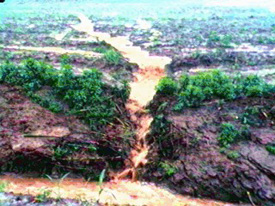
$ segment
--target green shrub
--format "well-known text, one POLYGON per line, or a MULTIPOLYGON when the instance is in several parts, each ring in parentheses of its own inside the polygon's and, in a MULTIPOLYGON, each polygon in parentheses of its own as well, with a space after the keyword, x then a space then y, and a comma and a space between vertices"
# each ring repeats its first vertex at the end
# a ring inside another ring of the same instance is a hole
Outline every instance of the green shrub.
POLYGON ((200 106, 202 102, 205 98, 205 96, 202 89, 200 87, 191 85, 188 85, 185 91, 184 91, 179 94, 178 101, 179 103, 185 105, 183 106, 191 107, 195 107, 200 106))
POLYGON ((208 100, 214 99, 227 100, 233 100, 239 97, 255 97, 266 96, 272 93, 275 93, 275 86, 269 85, 262 79, 257 76, 252 75, 245 77, 239 75, 234 77, 233 78, 218 70, 213 70, 209 72, 201 72, 197 74, 192 76, 184 74, 179 78, 178 82, 176 82, 170 78, 166 77, 161 80, 156 88, 157 92, 166 95, 173 95, 177 97, 177 101, 173 109, 176 111, 182 111, 183 108, 188 107, 196 107, 202 105, 203 101, 208 100))
POLYGON ((242 77, 238 76, 234 78, 234 81, 237 85, 238 83, 238 93, 243 93, 244 96, 256 97, 265 96, 271 93, 275 93, 274 89, 275 87, 272 85, 268 85, 264 80, 259 77, 255 75, 250 75, 246 77, 242 77))
POLYGON ((25 94, 30 97, 32 101, 36 103, 45 108, 46 108, 55 113, 59 113, 63 111, 63 107, 62 107, 61 103, 57 102, 52 96, 43 97, 39 95, 32 92, 28 92, 25 94))
POLYGON ((106 52, 106 48, 101 47, 97 47, 93 49, 94 52, 103 53, 104 53, 106 52))
POLYGON ((89 124, 91 128, 95 129, 95 125, 100 125, 105 124, 111 120, 114 115, 115 105, 111 98, 105 95, 104 94, 104 85, 101 79, 103 75, 97 69, 93 69, 85 71, 82 76, 75 76, 71 68, 67 67, 62 70, 57 82, 57 86, 55 90, 58 95, 67 103, 71 110, 71 112, 80 116, 89 124))
POLYGON ((188 85, 189 85, 190 77, 189 75, 185 74, 184 74, 180 76, 179 81, 179 87, 181 90, 185 90, 188 85))
POLYGON ((221 146, 226 148, 230 146, 230 144, 236 142, 239 137, 240 139, 240 133, 236 128, 235 130, 235 126, 229 123, 223 123, 221 126, 221 130, 219 135, 218 138, 219 143, 221 146))
POLYGON ((274 155, 275 155, 275 146, 269 145, 267 145, 266 148, 267 151, 274 155))
POLYGON ((263 88, 259 86, 250 86, 252 87, 248 87, 246 93, 247 96, 255 97, 258 96, 262 96, 263 92, 263 88))
POLYGON ((229 48, 231 47, 231 43, 233 39, 232 36, 233 35, 220 35, 215 31, 211 31, 208 37, 207 44, 207 46, 213 47, 217 47, 217 46, 225 48, 229 48))
POLYGON ((120 62, 122 58, 122 55, 118 52, 113 49, 111 49, 107 50, 104 54, 104 58, 109 64, 118 65, 120 62))
POLYGON ((220 132, 217 138, 222 149, 223 148, 228 148, 233 143, 235 143, 241 140, 249 139, 251 135, 250 131, 248 126, 243 126, 239 129, 241 130, 237 130, 233 124, 229 123, 223 123, 220 128, 220 132))
POLYGON ((218 41, 219 42, 220 41, 220 37, 217 33, 216 31, 211 31, 208 37, 207 44, 207 45, 211 47, 216 45, 218 41))
POLYGON ((56 77, 57 71, 51 66, 42 62, 39 62, 32 59, 28 59, 24 61, 23 60, 22 65, 17 66, 11 63, 8 63, 0 66, 0 81, 19 86, 23 86, 23 88, 29 91, 35 91, 41 88, 41 86, 46 85, 51 85, 55 84, 56 77))
POLYGON ((240 154, 236 151, 230 151, 226 153, 227 157, 231 159, 236 159, 240 157, 240 154))
POLYGON ((69 56, 65 54, 63 55, 61 55, 60 60, 61 65, 69 65, 71 63, 71 59, 70 56, 69 56))
POLYGON ((159 165, 163 170, 166 176, 170 177, 176 173, 178 169, 174 166, 165 162, 160 162, 159 165))
POLYGON ((232 36, 230 35, 225 35, 221 37, 220 42, 220 46, 226 48, 231 48, 232 46, 231 47, 232 40, 232 36))
POLYGON ((172 78, 168 77, 163 77, 165 78, 162 78, 156 88, 156 91, 161 94, 168 95, 174 95, 172 94, 176 93, 177 89, 177 84, 172 78))

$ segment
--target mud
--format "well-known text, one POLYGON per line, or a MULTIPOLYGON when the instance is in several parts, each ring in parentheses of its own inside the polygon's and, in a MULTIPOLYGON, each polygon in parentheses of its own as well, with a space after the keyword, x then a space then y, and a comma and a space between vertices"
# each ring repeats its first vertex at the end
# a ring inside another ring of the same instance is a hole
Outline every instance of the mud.
POLYGON ((0 121, 1 147, 1 171, 10 171, 20 173, 31 173, 39 175, 48 174, 58 176, 68 172, 89 178, 96 179, 98 175, 104 168, 109 167, 115 170, 122 165, 130 149, 129 144, 126 144, 123 136, 124 126, 119 121, 115 121, 111 130, 107 127, 100 131, 92 131, 79 119, 71 115, 55 114, 33 103, 21 94, 23 92, 18 88, 1 85, 0 90, 1 98, 0 111, 1 123, 0 121), (111 143, 115 137, 117 142, 111 143), (104 134, 104 139, 102 136, 102 131, 104 134))
MULTIPOLYGON (((157 187, 139 182, 132 182, 121 179, 129 178, 133 180, 142 179, 159 183, 163 183, 179 193, 200 197, 205 197, 234 202, 256 202, 260 204, 271 205, 274 200, 274 164, 274 157, 265 150, 264 146, 273 142, 274 117, 264 117, 263 123, 251 132, 250 140, 239 142, 230 149, 238 151, 239 157, 231 160, 226 154, 222 154, 216 140, 219 122, 233 120, 235 113, 243 113, 247 104, 246 100, 223 106, 213 103, 204 108, 196 110, 187 110, 183 115, 177 115, 166 109, 167 117, 161 116, 166 128, 156 126, 156 121, 152 126, 161 130, 152 130, 148 140, 148 135, 153 118, 157 113, 148 114, 144 106, 153 98, 155 93, 154 89, 160 78, 165 76, 164 67, 171 62, 171 58, 153 56, 132 44, 127 37, 117 37, 104 33, 98 32, 92 29, 93 25, 85 16, 80 15, 81 23, 72 27, 81 32, 87 32, 90 37, 106 42, 116 48, 130 63, 136 63, 140 69, 133 74, 134 80, 130 85, 131 89, 130 98, 126 105, 127 110, 120 113, 130 114, 130 122, 134 123, 136 132, 135 140, 131 137, 126 144, 122 136, 124 125, 119 120, 106 128, 100 135, 89 130, 74 117, 56 116, 29 102, 16 89, 5 86, 1 88, 4 96, 1 100, 2 114, 5 118, 1 123, 1 131, 4 136, 1 140, 2 147, 1 158, 4 170, 22 172, 21 168, 28 169, 33 177, 36 170, 37 174, 47 173, 54 177, 61 178, 60 174, 70 171, 74 175, 95 179, 105 167, 111 168, 106 179, 112 178, 116 181, 105 183, 101 188, 93 183, 82 182, 78 179, 57 180, 57 184, 43 179, 18 179, 7 176, 2 178, 12 183, 9 190, 17 193, 37 195, 37 188, 44 186, 54 190, 56 194, 62 194, 62 198, 77 198, 82 195, 84 199, 92 201, 100 199, 103 204, 165 205, 228 205, 228 204, 204 200, 194 200, 190 198, 172 194, 166 190, 157 187), (158 163, 165 163, 176 168, 176 172, 169 173, 158 163), (47 122, 39 127, 40 121, 47 122), (44 138, 33 138, 37 135, 44 138), (102 197, 99 191, 103 188, 102 197), (39 161, 40 168, 36 167, 39 161), (25 165, 27 159, 29 163, 25 165)), ((268 113, 273 109, 274 95, 266 100, 261 99, 251 100, 251 104, 266 105, 268 113)), ((158 103, 167 101, 162 98, 158 103)))
POLYGON ((149 151, 149 162, 143 172, 143 176, 145 180, 153 180, 154 182, 165 183, 172 189, 182 194, 186 194, 199 197, 209 197, 225 201, 238 202, 244 201, 248 203, 252 201, 257 205, 273 205, 275 198, 274 188, 275 156, 265 149, 266 145, 274 144, 275 139, 274 120, 274 106, 275 96, 274 95, 264 98, 251 98, 239 99, 232 102, 220 104, 214 101, 208 103, 201 108, 187 109, 180 113, 175 113, 171 111, 173 100, 168 100, 167 98, 155 97, 154 102, 150 107, 155 118, 152 127, 152 132, 148 138, 152 149, 149 151), (246 131, 246 138, 238 140, 234 143, 226 150, 222 151, 217 139, 220 131, 220 124, 225 122, 234 124, 239 131, 244 128, 244 114, 249 122, 249 126, 246 131), (159 108, 162 102, 171 102, 164 110, 159 108), (249 108, 259 109, 259 113, 253 114, 249 113, 249 108), (232 152, 237 155, 231 157, 232 152), (160 166, 166 164, 166 167, 160 166))
POLYGON ((58 180, 54 181, 43 179, 24 178, 24 179, 5 176, 0 178, 10 183, 7 188, 7 192, 12 191, 16 194, 27 194, 36 195, 41 194, 42 190, 47 190, 51 191, 49 198, 61 198, 70 199, 72 198, 83 202, 87 201, 90 206, 94 202, 98 202, 104 205, 142 205, 153 206, 158 205, 162 206, 171 205, 175 206, 180 205, 200 206, 204 205, 211 206, 233 205, 231 204, 226 204, 221 202, 208 200, 200 200, 173 194, 167 190, 161 188, 151 184, 139 182, 121 181, 114 183, 108 182, 104 183, 101 188, 98 184, 91 182, 86 182, 80 179, 73 179, 67 178, 62 181, 58 180), (103 191, 99 193, 102 187, 103 191))

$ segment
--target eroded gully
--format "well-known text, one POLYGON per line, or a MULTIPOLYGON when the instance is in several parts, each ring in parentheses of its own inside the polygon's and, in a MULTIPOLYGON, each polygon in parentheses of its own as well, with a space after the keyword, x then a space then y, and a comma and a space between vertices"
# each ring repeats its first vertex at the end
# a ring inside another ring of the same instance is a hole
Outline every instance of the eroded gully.
POLYGON ((83 15, 79 15, 81 23, 72 27, 78 31, 85 32, 91 36, 96 38, 101 41, 104 41, 116 48, 130 62, 138 64, 139 70, 134 74, 135 80, 130 84, 131 92, 126 107, 131 116, 131 120, 137 125, 136 138, 136 144, 130 154, 129 161, 124 170, 114 176, 114 181, 102 184, 104 189, 99 198, 100 187, 95 183, 86 182, 79 179, 67 179, 60 182, 52 182, 46 179, 32 178, 14 178, 10 176, 5 176, 0 179, 5 180, 10 183, 7 189, 8 192, 12 192, 16 194, 25 194, 38 195, 42 188, 52 190, 51 197, 68 198, 93 201, 99 199, 100 203, 108 205, 116 204, 119 205, 146 205, 150 206, 173 205, 227 205, 224 203, 208 200, 196 199, 173 194, 166 190, 155 186, 151 184, 146 184, 136 181, 137 173, 137 169, 147 163, 147 155, 150 148, 147 144, 145 139, 150 129, 150 125, 153 119, 150 114, 146 113, 144 109, 146 105, 153 97, 155 93, 155 87, 160 79, 165 76, 164 67, 172 60, 166 57, 150 56, 148 52, 142 51, 140 47, 133 46, 131 42, 125 37, 111 37, 109 34, 93 31, 93 25, 89 19, 83 15))

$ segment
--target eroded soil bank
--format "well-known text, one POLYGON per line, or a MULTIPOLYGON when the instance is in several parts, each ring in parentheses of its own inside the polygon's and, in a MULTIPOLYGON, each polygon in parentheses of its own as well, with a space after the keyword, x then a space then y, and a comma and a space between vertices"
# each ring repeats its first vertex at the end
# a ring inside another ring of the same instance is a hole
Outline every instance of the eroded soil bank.
POLYGON ((47 174, 59 177, 58 174, 63 174, 69 171, 72 173, 81 175, 87 178, 95 179, 103 169, 107 167, 115 170, 119 168, 123 165, 123 161, 127 158, 127 150, 129 153, 131 139, 126 139, 124 135, 125 127, 119 120, 114 121, 113 125, 107 126, 101 131, 93 131, 77 117, 72 115, 59 114, 55 114, 30 101, 29 99, 22 95, 22 89, 5 85, 0 85, 0 105, 1 125, 0 129, 1 139, 1 150, 0 155, 1 171, 10 171, 20 173, 29 173, 33 175, 47 174), (103 132, 104 138, 101 137, 103 132))
POLYGON ((142 177, 146 180, 152 180, 159 183, 166 183, 171 188, 180 193, 200 197, 204 196, 226 201, 235 202, 243 201, 248 202, 254 201, 256 205, 273 205, 275 194, 274 182, 275 168, 275 156, 265 148, 269 145, 274 145, 275 136, 274 127, 274 117, 275 112, 274 108, 275 96, 273 95, 263 98, 250 98, 238 99, 232 102, 227 102, 211 101, 199 108, 188 108, 179 113, 173 111, 173 107, 175 99, 158 95, 154 99, 150 106, 150 109, 154 116, 154 120, 151 133, 148 138, 152 149, 149 151, 149 162, 145 167, 142 177), (228 149, 222 149, 218 140, 221 130, 221 123, 229 123, 234 125, 238 130, 243 132, 244 138, 234 142, 228 149))

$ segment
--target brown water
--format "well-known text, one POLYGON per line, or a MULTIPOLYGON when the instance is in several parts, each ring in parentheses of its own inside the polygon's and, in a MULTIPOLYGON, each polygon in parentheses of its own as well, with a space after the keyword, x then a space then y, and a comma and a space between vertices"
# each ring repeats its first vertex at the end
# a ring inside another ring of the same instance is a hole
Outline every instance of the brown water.
POLYGON ((165 190, 155 186, 154 185, 144 184, 140 182, 134 182, 121 180, 117 183, 105 183, 103 186, 103 192, 99 196, 100 187, 95 183, 86 182, 80 179, 66 179, 61 182, 53 182, 47 179, 31 178, 14 178, 7 176, 1 177, 1 179, 10 183, 5 191, 9 192, 13 192, 17 194, 26 194, 37 195, 41 193, 44 188, 51 191, 50 197, 55 198, 66 198, 91 201, 99 200, 100 203, 107 205, 117 204, 120 205, 132 205, 139 206, 137 205, 156 206, 181 206, 185 205, 192 206, 220 206, 225 205, 229 206, 231 204, 227 204, 215 201, 194 199, 173 194, 165 190))
POLYGON ((127 168, 114 176, 114 181, 105 183, 101 186, 105 188, 99 197, 100 187, 95 183, 85 182, 80 179, 66 179, 61 182, 52 182, 46 179, 32 178, 14 178, 10 176, 5 176, 0 179, 5 180, 10 183, 7 190, 16 194, 27 194, 36 195, 41 193, 41 189, 47 189, 52 190, 51 197, 58 198, 69 198, 94 201, 99 199, 99 202, 108 205, 116 204, 121 205, 135 205, 162 206, 205 205, 213 206, 224 205, 230 205, 223 203, 209 200, 195 199, 173 194, 167 190, 157 187, 152 184, 143 183, 136 181, 137 173, 137 168, 144 166, 147 162, 147 155, 150 148, 146 142, 146 135, 148 134, 152 120, 151 114, 146 113, 144 108, 148 102, 152 99, 155 93, 155 87, 160 79, 165 76, 164 67, 172 60, 165 57, 150 56, 148 52, 142 50, 138 47, 133 46, 126 37, 111 37, 107 34, 93 31, 93 25, 86 16, 80 15, 81 24, 72 27, 77 30, 88 33, 91 37, 95 37, 100 40, 105 41, 110 44, 123 54, 124 57, 129 59, 129 61, 139 65, 139 70, 134 74, 135 80, 130 84, 131 90, 130 96, 126 106, 131 116, 132 121, 136 124, 136 142, 133 149, 130 154, 129 160, 125 164, 127 168), (127 179, 129 176, 131 180, 127 179))
POLYGON ((140 47, 133 46, 127 37, 112 37, 106 33, 94 32, 92 23, 88 18, 80 14, 79 18, 82 22, 78 25, 72 27, 81 32, 85 32, 91 36, 96 38, 101 41, 105 41, 117 49, 130 62, 138 64, 139 70, 134 74, 135 80, 130 84, 131 92, 126 107, 131 116, 131 119, 137 127, 136 134, 136 143, 133 150, 131 151, 129 159, 126 163, 127 168, 123 171, 115 176, 115 181, 130 176, 134 182, 137 175, 136 171, 138 167, 145 165, 147 162, 146 158, 149 150, 149 147, 146 142, 146 136, 150 130, 150 125, 153 119, 150 115, 145 112, 145 107, 155 94, 155 87, 160 79, 165 76, 164 67, 171 62, 171 59, 166 57, 150 56, 148 51, 142 51, 140 47))

